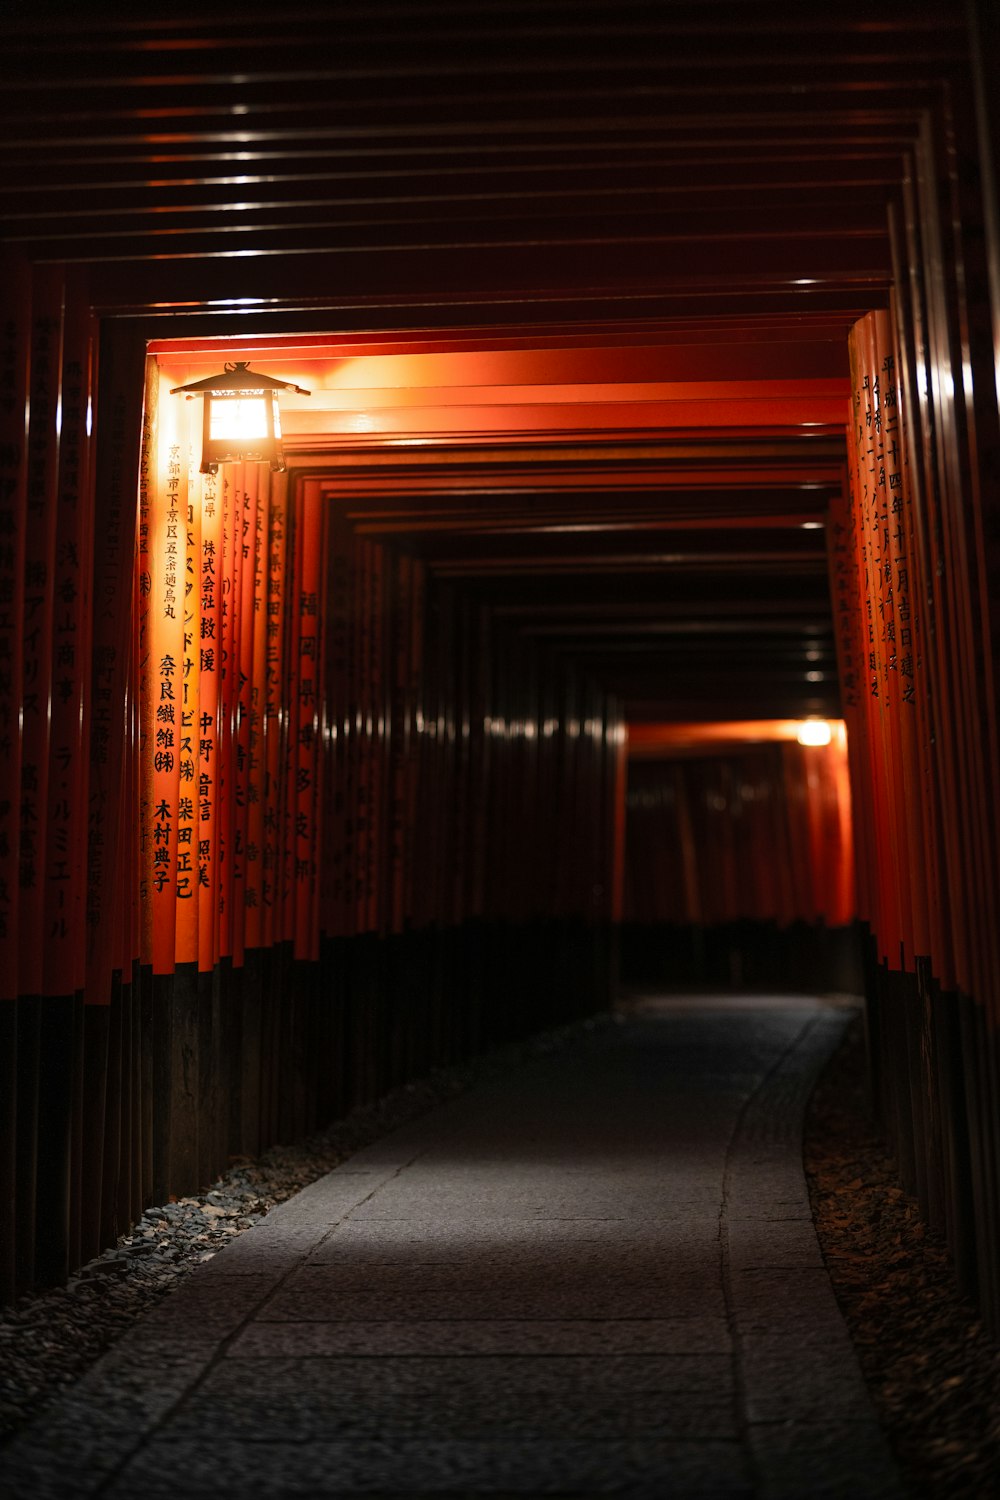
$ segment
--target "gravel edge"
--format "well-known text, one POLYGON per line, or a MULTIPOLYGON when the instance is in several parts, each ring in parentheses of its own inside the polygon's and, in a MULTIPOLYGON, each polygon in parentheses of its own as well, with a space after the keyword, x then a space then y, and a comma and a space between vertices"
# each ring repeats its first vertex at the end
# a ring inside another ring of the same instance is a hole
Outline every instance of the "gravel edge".
POLYGON ((31 1293, 0 1310, 0 1451, 73 1384, 142 1317, 179 1287, 188 1274, 290 1197, 364 1147, 485 1080, 498 1077, 532 1057, 549 1054, 618 1021, 614 1013, 605 1012, 502 1047, 406 1084, 293 1146, 275 1145, 255 1159, 235 1159, 231 1168, 202 1193, 148 1208, 126 1236, 71 1276, 66 1286, 31 1293))
POLYGON ((854 1020, 818 1083, 807 1113, 804 1158, 817 1237, 877 1413, 913 1500, 977 1500, 1000 1491, 1000 1346, 986 1331, 975 1307, 958 1294, 946 1241, 922 1221, 918 1204, 901 1187, 895 1160, 881 1130, 873 1120, 868 1096, 863 1019, 854 1020))
MULTIPOLYGON (((903 1192, 889 1147, 871 1117, 865 1081, 863 1022, 853 1023, 813 1092, 806 1121, 804 1157, 817 1238, 879 1418, 913 1500, 975 1500, 1000 1490, 1000 1346, 986 1332, 975 1308, 957 1294, 948 1246, 921 1221, 918 1205, 903 1192)), ((187 1274, 285 1200, 375 1140, 487 1078, 499 1075, 531 1056, 548 1053, 618 1019, 606 1013, 509 1046, 410 1083, 294 1146, 275 1146, 253 1161, 238 1161, 204 1193, 152 1208, 117 1245, 75 1273, 66 1286, 35 1293, 0 1311, 0 1449, 86 1372, 131 1326, 179 1286, 187 1274)))

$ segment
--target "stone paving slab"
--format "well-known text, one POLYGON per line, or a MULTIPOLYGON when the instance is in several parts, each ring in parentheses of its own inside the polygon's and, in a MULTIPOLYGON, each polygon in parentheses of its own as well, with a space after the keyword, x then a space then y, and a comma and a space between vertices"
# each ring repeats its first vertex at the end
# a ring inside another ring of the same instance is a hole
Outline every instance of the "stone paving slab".
POLYGON ((405 1262, 419 1255, 421 1259, 452 1263, 474 1259, 533 1258, 541 1264, 569 1256, 615 1255, 623 1268, 631 1258, 622 1256, 622 1244, 627 1243, 631 1254, 670 1256, 696 1245, 700 1255, 718 1250, 720 1206, 718 1200, 711 1214, 679 1204, 673 1217, 625 1222, 621 1218, 507 1219, 478 1215, 474 1222, 427 1220, 417 1217, 387 1220, 344 1221, 311 1249, 307 1246, 312 1263, 381 1259, 405 1262))
POLYGON ((757 1267, 733 1270, 730 1285, 731 1315, 734 1328, 739 1333, 776 1333, 792 1336, 822 1329, 825 1336, 843 1326, 825 1267, 800 1266, 796 1267, 757 1267))
POLYGON ((494 1387, 481 1380, 471 1383, 451 1372, 410 1392, 397 1381, 367 1380, 351 1391, 346 1380, 333 1381, 324 1361, 296 1361, 282 1367, 280 1375, 257 1369, 254 1360, 228 1362, 201 1386, 198 1403, 188 1403, 171 1424, 172 1435, 180 1441, 211 1441, 220 1431, 240 1441, 330 1441, 350 1437, 381 1438, 388 1430, 401 1440, 438 1440, 443 1432, 480 1442, 521 1437, 524 1441, 545 1441, 556 1431, 562 1438, 612 1440, 652 1439, 725 1440, 731 1436, 732 1402, 720 1393, 628 1389, 609 1383, 603 1390, 583 1389, 577 1384, 537 1386, 529 1377, 521 1384, 494 1387))
POLYGON ((215 1492, 223 1482, 232 1494, 260 1496, 336 1496, 378 1486, 414 1497, 429 1492, 491 1494, 502 1487, 530 1495, 587 1491, 600 1494, 632 1494, 637 1486, 654 1486, 661 1500, 681 1490, 735 1500, 753 1495, 744 1451, 738 1441, 609 1442, 584 1440, 477 1442, 448 1437, 439 1441, 407 1440, 237 1444, 226 1440, 187 1445, 180 1456, 175 1445, 161 1439, 151 1443, 106 1493, 118 1500, 133 1500, 140 1494, 177 1500, 180 1475, 185 1497, 215 1492))
POLYGON ((457 1373, 454 1361, 448 1357, 348 1358, 294 1357, 264 1361, 231 1353, 208 1372, 200 1388, 201 1397, 215 1390, 228 1391, 237 1385, 248 1393, 281 1395, 293 1389, 322 1393, 331 1399, 380 1402, 419 1396, 443 1388, 466 1391, 473 1399, 505 1400, 509 1394, 529 1393, 542 1401, 570 1392, 581 1396, 632 1395, 636 1393, 655 1393, 666 1398, 687 1394, 731 1401, 736 1391, 730 1355, 608 1356, 599 1362, 577 1357, 485 1356, 465 1361, 457 1373))
POLYGON ((462 1291, 426 1289, 417 1293, 380 1288, 347 1292, 315 1287, 287 1288, 272 1298, 258 1317, 269 1322, 446 1321, 469 1320, 571 1320, 575 1319, 640 1320, 703 1316, 709 1305, 724 1320, 725 1308, 720 1290, 703 1281, 679 1288, 658 1289, 579 1286, 571 1288, 486 1286, 462 1291))
POLYGON ((535 1496, 724 1497, 729 1500, 899 1500, 898 1485, 815 1241, 801 1164, 801 1117, 813 1080, 846 1024, 846 1012, 816 999, 785 997, 741 1003, 709 999, 649 1002, 613 1028, 485 1083, 366 1149, 271 1214, 192 1275, 5 1454, 0 1472, 3 1500, 83 1500, 87 1497, 367 1496, 369 1500, 535 1496))
POLYGON ((575 1355, 595 1358, 617 1354, 644 1355, 730 1353, 731 1341, 724 1317, 647 1320, 582 1319, 486 1320, 341 1323, 256 1321, 248 1326, 231 1345, 231 1352, 244 1357, 307 1355, 326 1357, 366 1355, 370 1357, 402 1355, 471 1356, 503 1354, 518 1355, 575 1355))
POLYGON ((675 1288, 685 1294, 718 1290, 718 1276, 704 1264, 704 1256, 690 1245, 684 1254, 656 1252, 645 1257, 634 1252, 623 1267, 620 1253, 609 1251, 584 1255, 569 1250, 557 1256, 518 1255, 507 1253, 502 1256, 425 1261, 417 1259, 401 1262, 375 1258, 326 1260, 312 1259, 292 1270, 282 1285, 282 1294, 318 1289, 333 1291, 370 1291, 376 1267, 379 1286, 386 1291, 408 1290, 414 1293, 451 1289, 462 1293, 481 1289, 486 1276, 492 1288, 559 1289, 582 1286, 603 1290, 675 1288))

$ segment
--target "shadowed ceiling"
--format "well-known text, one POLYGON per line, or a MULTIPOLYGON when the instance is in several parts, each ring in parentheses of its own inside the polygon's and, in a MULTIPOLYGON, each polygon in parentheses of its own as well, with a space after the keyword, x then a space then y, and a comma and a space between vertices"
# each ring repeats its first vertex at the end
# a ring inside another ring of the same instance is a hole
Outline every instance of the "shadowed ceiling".
POLYGON ((0 189, 4 240, 37 261, 67 262, 87 283, 100 316, 137 322, 169 367, 200 372, 239 349, 269 371, 295 370, 314 392, 285 411, 291 461, 327 478, 331 497, 368 529, 391 536, 528 633, 585 662, 635 720, 780 717, 838 710, 823 523, 829 497, 844 483, 848 328, 886 300, 893 267, 886 206, 908 176, 908 152, 929 109, 962 80, 967 47, 960 10, 881 3, 849 8, 747 3, 429 3, 229 8, 224 18, 178 7, 162 19, 120 19, 99 5, 55 26, 26 5, 5 11, 0 189))

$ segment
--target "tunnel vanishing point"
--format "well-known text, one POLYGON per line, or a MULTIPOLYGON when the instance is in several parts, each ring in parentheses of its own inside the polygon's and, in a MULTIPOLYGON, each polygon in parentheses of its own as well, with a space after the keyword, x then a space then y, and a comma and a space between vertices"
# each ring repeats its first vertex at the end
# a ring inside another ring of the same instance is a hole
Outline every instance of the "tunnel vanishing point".
POLYGON ((995 674, 1000 646, 1000 226, 997 213, 997 8, 986 1, 834 7, 699 0, 222 6, 210 0, 142 14, 93 3, 56 21, 28 4, 3 9, 0 160, 0 1294, 55 1284, 122 1234, 145 1207, 206 1184, 232 1158, 298 1136, 438 1064, 607 1006, 616 977, 849 988, 860 955, 874 1089, 907 1185, 948 1238, 961 1284, 1000 1328, 1000 775, 995 674), (202 474, 202 397, 171 393, 239 361, 300 389, 279 394, 284 467, 237 456, 202 474))

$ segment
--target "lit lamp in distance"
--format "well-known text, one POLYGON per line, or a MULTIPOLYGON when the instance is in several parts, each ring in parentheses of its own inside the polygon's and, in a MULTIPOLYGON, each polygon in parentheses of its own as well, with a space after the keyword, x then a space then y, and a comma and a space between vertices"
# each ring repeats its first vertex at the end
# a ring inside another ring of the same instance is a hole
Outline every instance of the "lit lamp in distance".
POLYGON ((805 746, 825 746, 830 744, 832 736, 831 726, 827 720, 818 718, 811 718, 800 722, 796 736, 798 743, 805 746))
POLYGON ((221 463, 241 461, 268 463, 273 472, 284 472, 285 466, 282 447, 278 392, 286 389, 303 396, 311 393, 292 382, 279 380, 259 372, 250 372, 248 361, 228 363, 220 374, 171 389, 171 394, 185 394, 189 400, 201 395, 204 399, 202 454, 200 473, 216 474, 221 463))

